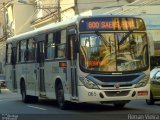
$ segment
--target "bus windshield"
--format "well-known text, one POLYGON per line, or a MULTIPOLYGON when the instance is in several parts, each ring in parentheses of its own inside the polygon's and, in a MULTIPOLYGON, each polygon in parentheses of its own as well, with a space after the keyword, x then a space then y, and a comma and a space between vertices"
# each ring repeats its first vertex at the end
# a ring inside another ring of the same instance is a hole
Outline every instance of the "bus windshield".
POLYGON ((80 65, 83 69, 96 72, 131 72, 144 69, 148 67, 148 58, 147 37, 145 33, 140 32, 136 32, 130 31, 132 32, 112 32, 108 33, 102 32, 88 33, 84 33, 80 34, 80 65))

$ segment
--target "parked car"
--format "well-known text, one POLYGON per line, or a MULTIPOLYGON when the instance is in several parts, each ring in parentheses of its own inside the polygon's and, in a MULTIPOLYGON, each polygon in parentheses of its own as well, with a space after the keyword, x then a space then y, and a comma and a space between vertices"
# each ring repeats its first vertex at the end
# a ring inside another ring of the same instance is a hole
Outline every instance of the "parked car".
POLYGON ((1 88, 5 88, 6 87, 5 76, 4 74, 0 74, 0 84, 1 88))
POLYGON ((158 67, 154 68, 152 71, 151 69, 150 76, 151 84, 150 95, 150 99, 146 100, 146 102, 148 105, 152 105, 156 102, 154 101, 160 101, 160 67, 158 67))

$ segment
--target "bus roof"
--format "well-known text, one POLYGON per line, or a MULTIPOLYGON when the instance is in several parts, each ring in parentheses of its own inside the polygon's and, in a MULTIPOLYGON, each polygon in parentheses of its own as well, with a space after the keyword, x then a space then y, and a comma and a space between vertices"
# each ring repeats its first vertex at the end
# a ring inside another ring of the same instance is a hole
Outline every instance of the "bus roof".
POLYGON ((60 28, 62 28, 62 29, 66 27, 67 26, 71 25, 78 24, 78 21, 80 21, 80 19, 99 17, 132 17, 139 18, 139 17, 124 15, 100 15, 86 16, 82 16, 78 15, 76 16, 71 19, 66 20, 61 22, 53 23, 47 25, 40 28, 38 28, 34 30, 20 34, 7 39, 6 43, 10 43, 12 40, 17 41, 24 39, 26 39, 30 37, 45 33, 46 31, 48 32, 52 30, 56 30, 60 28))
POLYGON ((68 20, 56 23, 52 23, 42 27, 36 29, 31 31, 20 34, 7 39, 7 41, 5 42, 10 43, 13 39, 18 41, 19 40, 20 40, 30 37, 43 33, 47 31, 56 30, 60 27, 63 28, 69 25, 75 24, 77 22, 78 18, 76 15, 73 19, 68 20))

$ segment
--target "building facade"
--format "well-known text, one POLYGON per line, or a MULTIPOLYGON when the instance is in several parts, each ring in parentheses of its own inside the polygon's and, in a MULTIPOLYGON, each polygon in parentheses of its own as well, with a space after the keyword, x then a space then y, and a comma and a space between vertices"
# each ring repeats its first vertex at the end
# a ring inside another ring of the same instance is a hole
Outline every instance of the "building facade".
POLYGON ((61 22, 59 21, 64 21, 67 19, 71 19, 76 15, 84 15, 88 16, 89 15, 104 14, 108 14, 113 15, 111 14, 124 15, 134 15, 139 16, 144 18, 147 25, 147 28, 150 29, 150 33, 152 34, 152 39, 155 41, 160 41, 160 35, 160 30, 160 21, 159 23, 160 15, 160 0, 1 0, 0 3, 0 7, 1 11, 0 16, 0 51, 0 55, 3 57, 0 57, 0 62, 4 62, 5 41, 7 37, 10 37, 16 35, 35 29, 46 25, 52 23, 61 22))
POLYGON ((67 19, 70 19, 76 15, 79 14, 83 15, 102 14, 108 13, 108 12, 118 8, 135 3, 135 1, 140 1, 136 3, 138 4, 145 0, 95 0, 67 0, 11 0, 10 2, 6 3, 5 4, 5 8, 4 6, 3 10, 5 13, 5 17, 3 17, 6 21, 6 28, 7 29, 3 30, 7 32, 8 37, 12 36, 38 28, 51 23, 55 22, 63 21, 67 19))

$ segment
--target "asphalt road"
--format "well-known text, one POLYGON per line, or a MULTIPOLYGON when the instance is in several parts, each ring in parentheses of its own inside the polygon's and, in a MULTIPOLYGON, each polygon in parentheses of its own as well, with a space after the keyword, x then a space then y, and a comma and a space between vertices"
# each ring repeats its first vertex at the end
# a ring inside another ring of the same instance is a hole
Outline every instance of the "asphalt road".
POLYGON ((89 104, 72 104, 71 108, 68 110, 60 110, 56 102, 57 101, 49 100, 40 100, 38 103, 34 104, 26 104, 21 101, 21 97, 18 93, 13 93, 5 89, 6 90, 2 90, 2 92, 0 95, 0 120, 33 120, 84 120, 137 120, 160 120, 160 102, 158 102, 154 105, 150 106, 147 105, 144 100, 131 101, 130 103, 125 106, 125 108, 121 109, 117 109, 115 108, 111 105, 89 104))

